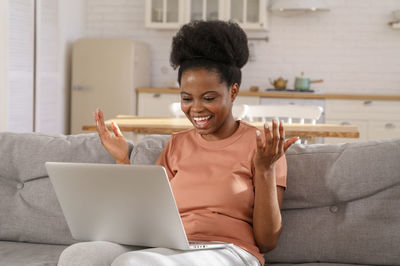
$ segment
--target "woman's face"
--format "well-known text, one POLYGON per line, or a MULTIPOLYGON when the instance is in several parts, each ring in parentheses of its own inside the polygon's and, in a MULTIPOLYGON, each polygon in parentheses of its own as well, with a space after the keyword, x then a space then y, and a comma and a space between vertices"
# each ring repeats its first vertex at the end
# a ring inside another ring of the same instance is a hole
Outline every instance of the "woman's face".
POLYGON ((236 125, 232 115, 232 105, 238 91, 238 85, 235 84, 228 88, 225 82, 221 83, 219 75, 215 72, 204 69, 194 69, 185 71, 182 75, 181 80, 181 108, 196 129, 198 133, 208 140, 216 140, 225 138, 233 134, 236 129, 236 125))

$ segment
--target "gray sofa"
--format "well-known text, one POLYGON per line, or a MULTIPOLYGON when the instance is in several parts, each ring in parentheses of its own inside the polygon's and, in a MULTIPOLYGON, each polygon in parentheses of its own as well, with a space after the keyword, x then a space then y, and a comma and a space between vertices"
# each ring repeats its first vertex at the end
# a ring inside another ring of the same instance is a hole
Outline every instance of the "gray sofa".
MULTIPOLYGON (((284 228, 276 249, 265 255, 268 265, 324 265, 328 266, 341 265, 400 265, 400 138, 395 140, 375 141, 353 144, 325 145, 295 145, 287 152, 288 172, 288 185, 283 205, 283 214, 284 228)), ((51 161, 113 163, 113 160, 102 147, 96 134, 60 135, 0 133, 0 266, 31 265, 40 266, 56 265, 60 254, 68 245, 74 243, 45 170, 44 162, 51 161)), ((132 150, 131 160, 138 164, 153 164, 169 136, 152 135, 138 142, 132 150)))

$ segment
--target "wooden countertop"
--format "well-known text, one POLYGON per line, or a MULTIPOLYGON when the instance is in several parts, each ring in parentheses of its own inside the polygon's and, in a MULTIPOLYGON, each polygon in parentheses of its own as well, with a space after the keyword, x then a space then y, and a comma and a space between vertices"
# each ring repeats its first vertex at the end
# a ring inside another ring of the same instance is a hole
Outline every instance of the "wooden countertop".
MULTIPOLYGON (((277 92, 271 91, 259 92, 243 91, 239 91, 239 96, 251 96, 255 97, 278 98, 292 98, 315 99, 336 99, 359 100, 383 100, 400 101, 400 95, 386 95, 364 94, 325 94, 321 93, 299 92, 277 92)), ((181 91, 177 88, 136 88, 137 93, 178 93, 181 91)))
MULTIPOLYGON (((138 117, 126 115, 120 115, 113 119, 105 121, 106 125, 111 129, 111 121, 115 121, 118 125, 121 131, 126 131, 135 133, 154 134, 169 134, 189 129, 193 127, 190 121, 186 118, 160 118, 138 117)), ((357 126, 349 125, 321 124, 311 125, 313 124, 285 124, 286 136, 313 137, 329 137, 352 138, 359 138, 359 132, 357 126)), ((86 131, 96 131, 96 125, 85 125, 81 128, 86 131)), ((251 122, 250 124, 254 125, 262 130, 264 123, 262 122, 251 122)), ((273 126, 269 123, 271 128, 273 126)))

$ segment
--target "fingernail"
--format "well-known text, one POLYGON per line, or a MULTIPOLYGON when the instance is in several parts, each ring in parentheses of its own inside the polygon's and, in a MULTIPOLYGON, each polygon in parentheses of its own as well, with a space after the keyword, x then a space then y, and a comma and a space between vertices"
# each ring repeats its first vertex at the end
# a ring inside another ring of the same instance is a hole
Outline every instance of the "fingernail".
POLYGON ((278 120, 277 119, 273 119, 273 123, 276 124, 278 123, 278 120))
POLYGON ((256 133, 257 136, 261 136, 259 135, 261 134, 259 130, 257 130, 256 133))
POLYGON ((265 122, 264 126, 267 130, 269 127, 269 126, 267 122, 265 122))
POLYGON ((284 120, 281 120, 280 122, 283 127, 284 125, 284 120))

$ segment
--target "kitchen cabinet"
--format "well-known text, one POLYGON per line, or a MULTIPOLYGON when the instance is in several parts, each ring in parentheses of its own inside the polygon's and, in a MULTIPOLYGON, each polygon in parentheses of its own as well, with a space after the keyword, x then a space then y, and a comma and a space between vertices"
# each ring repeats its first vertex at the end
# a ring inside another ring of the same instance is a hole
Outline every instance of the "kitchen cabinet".
POLYGON ((181 0, 146 0, 145 26, 149 28, 160 29, 177 29, 184 24, 194 20, 223 20, 227 21, 231 20, 238 23, 244 30, 267 30, 267 8, 268 0, 181 0))
POLYGON ((137 112, 138 116, 151 117, 168 117, 172 115, 169 109, 170 104, 174 102, 180 102, 180 95, 177 93, 169 94, 171 93, 138 93, 137 96, 138 101, 137 108, 137 112))
POLYGON ((146 0, 145 5, 145 25, 147 28, 162 29, 178 29, 184 22, 184 0, 146 0))
POLYGON ((224 20, 224 0, 187 0, 185 8, 184 7, 185 13, 185 23, 190 21, 197 20, 224 20))
MULTIPOLYGON (((325 115, 326 123, 331 123, 347 125, 358 125, 360 133, 360 138, 353 141, 362 141, 400 137, 400 105, 399 101, 364 100, 344 100, 328 99, 325 101, 326 110, 325 115)), ((348 140, 333 138, 325 138, 325 143, 351 142, 352 140, 348 140)))
POLYGON ((368 126, 368 130, 369 138, 372 139, 377 139, 396 138, 400 138, 400 120, 386 120, 378 121, 374 120, 369 122, 368 126))
POLYGON ((248 30, 268 30, 267 15, 267 10, 268 0, 225 0, 225 20, 231 20, 238 23, 243 29, 248 30))

